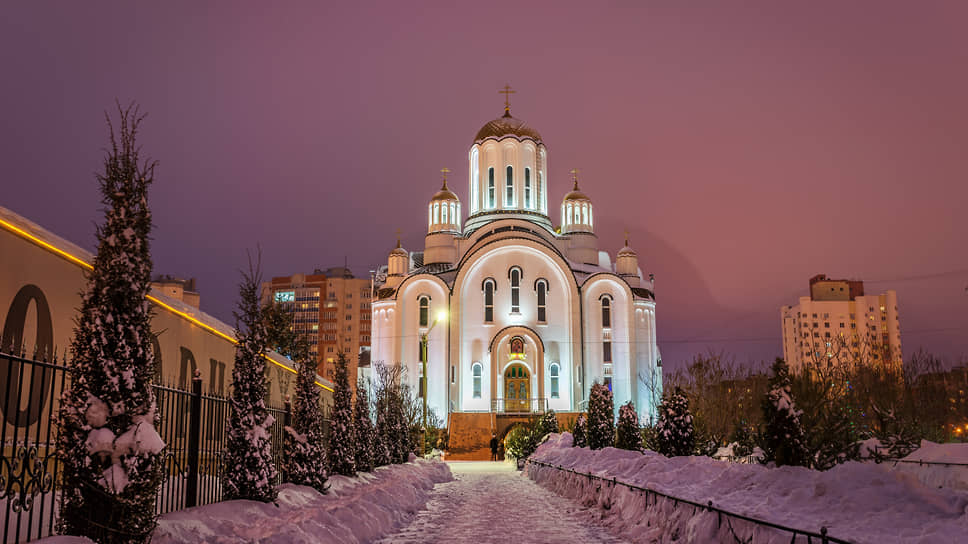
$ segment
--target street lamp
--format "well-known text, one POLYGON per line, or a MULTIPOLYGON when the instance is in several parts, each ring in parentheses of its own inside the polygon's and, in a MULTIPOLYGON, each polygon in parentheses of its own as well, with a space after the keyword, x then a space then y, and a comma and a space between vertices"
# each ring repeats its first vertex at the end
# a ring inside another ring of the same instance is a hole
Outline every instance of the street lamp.
POLYGON ((427 411, 428 384, 427 379, 428 375, 427 368, 429 335, 436 324, 440 321, 447 321, 447 311, 441 311, 426 332, 422 333, 421 338, 422 358, 422 386, 423 408, 423 442, 421 456, 425 455, 426 450, 428 429, 427 426, 427 411))

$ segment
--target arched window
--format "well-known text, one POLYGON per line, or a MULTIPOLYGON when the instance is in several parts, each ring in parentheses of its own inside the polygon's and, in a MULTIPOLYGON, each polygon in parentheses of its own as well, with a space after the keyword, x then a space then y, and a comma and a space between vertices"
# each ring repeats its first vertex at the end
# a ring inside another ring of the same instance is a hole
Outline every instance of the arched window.
POLYGON ((432 206, 428 206, 428 218, 429 226, 433 226, 433 208, 432 206))
POLYGON ((551 386, 551 398, 560 398, 559 389, 559 378, 560 368, 557 363, 552 363, 550 366, 550 371, 549 371, 551 386))
POLYGON ((458 223, 458 218, 457 213, 458 209, 456 204, 451 202, 450 207, 450 223, 454 224, 458 223))
POLYGON ((429 304, 430 300, 428 296, 423 296, 419 298, 419 327, 427 327, 429 319, 429 304))
POLYGON ((602 328, 611 328, 611 307, 610 305, 611 301, 610 297, 606 296, 601 299, 602 319, 602 328))
POLYGON ((530 168, 525 168, 524 191, 525 208, 532 209, 531 185, 530 172, 530 168))
POLYGON ((434 202, 433 207, 433 221, 435 224, 439 223, 439 203, 434 202))
POLYGON ((506 171, 506 188, 505 203, 505 207, 511 207, 513 204, 513 170, 512 166, 507 166, 506 171))
POLYGON ((475 147, 472 152, 471 157, 471 166, 472 170, 471 177, 471 213, 474 213, 480 205, 479 186, 480 182, 479 177, 479 170, 478 151, 475 147))
POLYGON ((446 203, 445 202, 441 208, 441 220, 440 222, 444 224, 449 223, 448 218, 448 204, 446 203))
POLYGON ((473 398, 478 399, 482 397, 482 366, 479 362, 475 362, 472 368, 473 394, 473 398))
POLYGON ((521 270, 516 267, 510 270, 511 302, 511 313, 520 313, 520 288, 521 270))
POLYGON ((537 173, 536 184, 536 199, 538 208, 543 209, 543 200, 542 175, 540 171, 537 173))
POLYGON ((538 323, 546 323, 546 306, 547 290, 548 288, 547 283, 544 279, 540 279, 536 282, 537 302, 537 319, 538 323))
POLYGON ((489 278, 484 283, 484 322, 489 323, 493 322, 494 293, 495 287, 494 281, 489 278))
POLYGON ((608 364, 612 362, 612 356, 611 341, 607 340, 603 342, 603 363, 608 364))
POLYGON ((495 191, 495 187, 494 168, 491 166, 488 170, 488 208, 492 209, 496 207, 495 191))

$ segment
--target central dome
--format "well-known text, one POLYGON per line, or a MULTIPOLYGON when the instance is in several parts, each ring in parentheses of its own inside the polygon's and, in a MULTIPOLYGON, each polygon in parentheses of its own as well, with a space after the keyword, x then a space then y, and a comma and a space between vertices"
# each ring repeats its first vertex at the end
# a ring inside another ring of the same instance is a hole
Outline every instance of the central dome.
POLYGON ((530 139, 539 143, 541 142, 541 137, 537 130, 530 127, 523 121, 512 117, 508 111, 503 116, 488 122, 479 130, 475 138, 475 143, 481 142, 489 138, 499 140, 505 137, 515 137, 519 139, 530 139))

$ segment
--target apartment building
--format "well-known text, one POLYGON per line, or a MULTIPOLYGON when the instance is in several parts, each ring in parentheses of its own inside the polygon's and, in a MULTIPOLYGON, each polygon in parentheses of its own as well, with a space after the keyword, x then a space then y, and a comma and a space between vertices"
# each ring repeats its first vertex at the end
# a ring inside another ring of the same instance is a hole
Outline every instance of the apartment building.
POLYGON ((351 385, 355 386, 360 354, 369 350, 371 323, 370 299, 371 279, 355 278, 349 269, 341 267, 317 270, 310 274, 297 274, 281 277, 275 277, 262 285, 262 299, 264 303, 271 300, 292 311, 295 331, 309 340, 313 357, 317 360, 317 372, 328 380, 333 378, 336 359, 340 350, 345 353, 348 361, 351 385))
POLYGON ((829 279, 821 273, 809 280, 809 296, 800 297, 798 305, 781 307, 784 357, 792 369, 798 370, 805 366, 825 361, 844 362, 851 360, 866 359, 887 364, 901 364, 902 357, 897 295, 893 290, 871 295, 865 294, 863 281, 829 279))

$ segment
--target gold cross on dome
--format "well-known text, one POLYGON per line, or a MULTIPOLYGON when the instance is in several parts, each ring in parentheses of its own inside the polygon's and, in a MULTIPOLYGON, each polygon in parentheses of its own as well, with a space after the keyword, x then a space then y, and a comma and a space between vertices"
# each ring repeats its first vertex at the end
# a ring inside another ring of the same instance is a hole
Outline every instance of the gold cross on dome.
POLYGON ((510 86, 506 84, 503 89, 498 91, 500 93, 505 94, 505 113, 509 113, 510 106, 509 101, 510 94, 515 94, 516 92, 510 86))
POLYGON ((579 169, 575 168, 569 170, 573 177, 574 185, 574 190, 578 190, 578 175, 580 171, 579 169))
POLYGON ((625 242, 625 246, 628 247, 629 245, 629 232, 626 228, 624 231, 625 242))
POLYGON ((395 232, 396 232, 397 242, 397 248, 401 248, 401 233, 402 233, 401 229, 397 228, 395 232))
POLYGON ((445 167, 440 170, 443 175, 444 182, 445 180, 446 182, 447 174, 451 172, 451 171, 449 168, 445 167))

